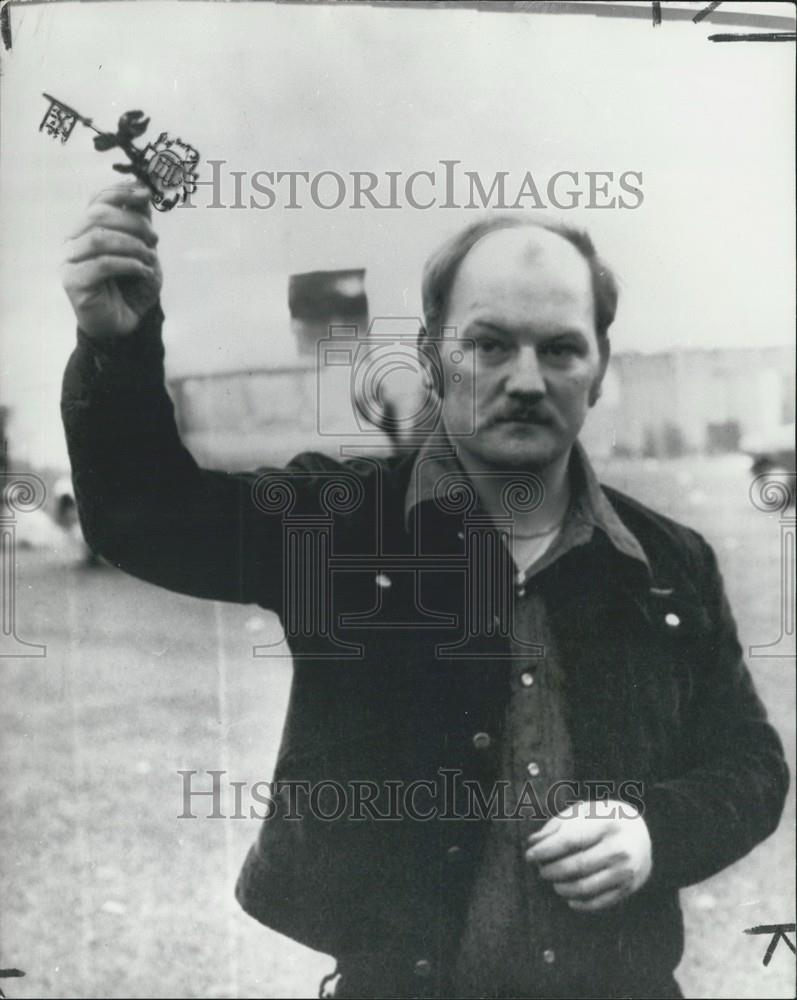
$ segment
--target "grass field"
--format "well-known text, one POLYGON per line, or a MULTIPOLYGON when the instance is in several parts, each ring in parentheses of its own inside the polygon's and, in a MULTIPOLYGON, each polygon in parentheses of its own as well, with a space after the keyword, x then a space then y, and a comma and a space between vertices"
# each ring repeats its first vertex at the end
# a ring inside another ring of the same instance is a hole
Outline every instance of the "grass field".
MULTIPOLYGON (((180 769, 225 770, 233 781, 270 778, 284 715, 290 675, 290 659, 254 660, 250 648, 280 634, 275 617, 258 609, 215 604, 169 594, 107 569, 87 570, 62 557, 24 549, 18 553, 17 630, 20 637, 47 645, 45 659, 0 659, 3 774, 0 817, 0 967, 24 969, 26 978, 6 981, 3 987, 9 997, 303 997, 316 995, 318 981, 333 962, 259 926, 240 911, 231 893, 238 868, 258 826, 255 820, 177 819, 182 807, 180 769)), ((687 924, 687 951, 678 976, 689 997, 794 997, 795 958, 781 942, 768 968, 761 964, 767 941, 742 933, 750 925, 794 921, 794 789, 776 835, 726 872, 683 893, 687 924)), ((755 510, 748 498, 749 477, 743 459, 689 460, 666 463, 613 464, 603 478, 703 532, 716 548, 745 645, 770 643, 780 634, 780 531, 778 515, 755 510)), ((795 757, 795 658, 754 657, 750 662, 757 685, 785 742, 793 773, 795 757)))

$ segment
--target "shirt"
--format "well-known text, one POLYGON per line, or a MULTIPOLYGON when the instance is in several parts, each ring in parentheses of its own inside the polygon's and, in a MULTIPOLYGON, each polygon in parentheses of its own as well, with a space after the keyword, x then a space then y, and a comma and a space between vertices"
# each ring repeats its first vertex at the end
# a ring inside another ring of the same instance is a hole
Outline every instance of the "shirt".
MULTIPOLYGON (((650 567, 642 546, 617 515, 602 490, 582 448, 574 446, 569 469, 571 502, 559 531, 539 558, 525 569, 516 570, 513 615, 511 687, 500 754, 497 806, 491 817, 484 850, 471 899, 453 975, 453 990, 458 997, 544 996, 550 987, 551 966, 567 957, 558 955, 545 938, 554 907, 566 906, 540 878, 535 865, 524 860, 528 837, 577 795, 556 783, 572 780, 572 749, 566 721, 564 686, 566 668, 553 641, 544 597, 538 585, 539 576, 572 550, 589 544, 596 530, 601 530, 618 550, 650 567), (541 655, 521 653, 534 643, 541 655)), ((411 476, 404 508, 408 519, 415 504, 434 499, 443 484, 451 486, 465 475, 451 447, 428 444, 419 454, 411 476)))

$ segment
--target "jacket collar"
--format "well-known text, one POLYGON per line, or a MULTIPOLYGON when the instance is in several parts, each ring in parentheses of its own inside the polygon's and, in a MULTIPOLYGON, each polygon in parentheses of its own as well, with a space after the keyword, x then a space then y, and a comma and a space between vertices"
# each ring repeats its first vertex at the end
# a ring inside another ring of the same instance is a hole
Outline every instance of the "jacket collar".
MULTIPOLYGON (((597 528, 616 551, 644 567, 648 581, 652 575, 649 559, 639 540, 622 520, 601 486, 583 447, 577 441, 572 449, 569 469, 571 492, 571 505, 567 517, 567 528, 589 541, 597 528)), ((419 451, 412 468, 404 501, 404 513, 405 527, 410 528, 415 508, 422 504, 432 503, 438 506, 442 495, 443 503, 448 495, 455 501, 455 495, 468 476, 458 459, 456 446, 447 438, 435 436, 426 441, 419 451)), ((478 498, 475 509, 479 509, 478 498)))

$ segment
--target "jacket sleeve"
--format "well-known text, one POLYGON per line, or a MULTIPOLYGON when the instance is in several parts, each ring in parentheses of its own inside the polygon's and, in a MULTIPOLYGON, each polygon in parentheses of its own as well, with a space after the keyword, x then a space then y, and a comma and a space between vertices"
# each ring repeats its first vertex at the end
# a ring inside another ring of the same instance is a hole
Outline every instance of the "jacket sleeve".
POLYGON ((81 525, 89 547, 123 570, 150 582, 193 596, 245 603, 257 603, 280 612, 282 601, 282 518, 279 511, 257 503, 255 488, 265 473, 285 475, 289 470, 260 470, 242 475, 200 469, 179 438, 171 401, 165 389, 161 329, 164 314, 157 304, 143 319, 137 331, 129 337, 97 341, 78 331, 78 342, 65 371, 62 396, 62 413, 81 525))
POLYGON ((744 856, 777 828, 790 781, 782 744, 755 689, 742 650, 713 549, 701 540, 703 552, 702 593, 706 596, 711 628, 705 643, 702 670, 695 679, 685 745, 686 772, 681 777, 649 787, 645 799, 645 815, 653 850, 652 884, 680 888, 704 880, 744 856))

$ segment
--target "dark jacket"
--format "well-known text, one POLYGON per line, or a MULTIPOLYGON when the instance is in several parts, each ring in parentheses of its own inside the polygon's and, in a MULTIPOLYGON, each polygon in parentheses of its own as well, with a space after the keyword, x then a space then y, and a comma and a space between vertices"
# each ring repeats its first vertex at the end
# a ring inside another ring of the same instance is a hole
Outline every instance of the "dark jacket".
MULTIPOLYGON (((280 613, 294 657, 294 678, 275 779, 320 782, 429 780, 448 768, 488 789, 494 779, 508 686, 505 590, 491 524, 475 523, 470 502, 426 505, 408 530, 404 521, 405 496, 415 454, 336 461, 318 454, 301 454, 284 469, 237 475, 200 470, 179 440, 163 379, 160 309, 155 308, 134 337, 97 346, 81 335, 64 380, 63 412, 82 526, 91 547, 126 571, 165 587, 204 598, 261 604, 280 613), (468 604, 476 573, 477 593, 492 579, 493 605, 468 604), (492 734, 490 748, 474 746, 475 733, 492 734)), ((566 705, 578 781, 637 782, 654 851, 650 882, 623 904, 596 914, 576 914, 552 895, 550 935, 562 960, 552 965, 549 995, 631 995, 666 981, 682 955, 683 929, 677 890, 714 874, 749 851, 777 827, 788 783, 783 753, 746 668, 714 554, 700 535, 607 488, 613 508, 644 549, 651 569, 617 551, 601 534, 539 575, 567 676, 566 705)), ((285 801, 277 795, 278 813, 264 823, 238 880, 237 898, 248 913, 278 931, 371 972, 373 992, 398 996, 443 993, 478 861, 486 823, 459 819, 390 822, 285 818, 285 801), (461 847, 452 865, 450 845, 461 847)))

